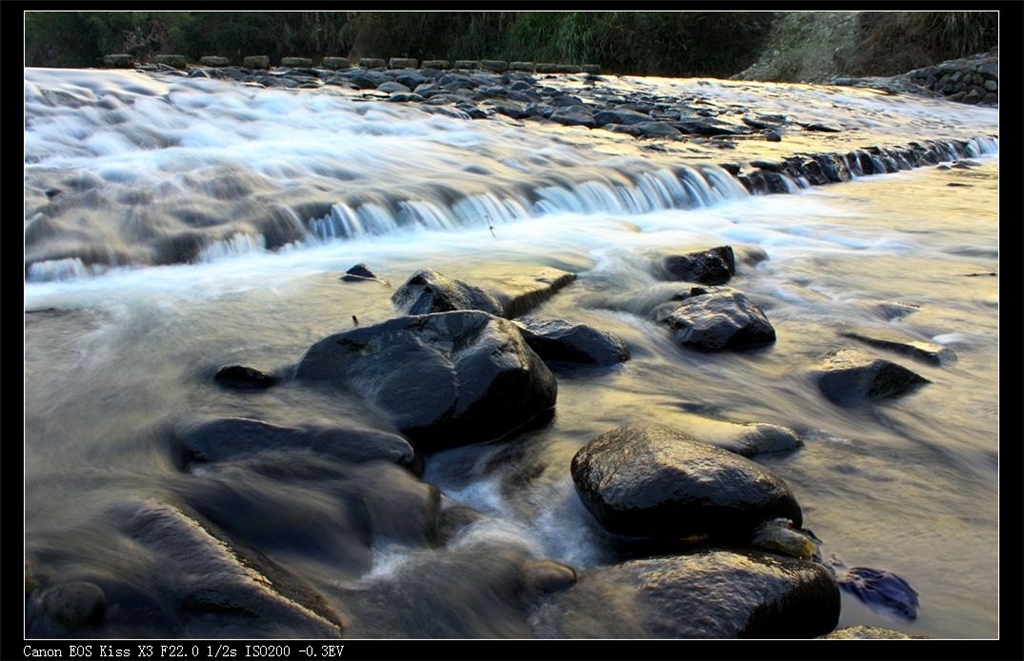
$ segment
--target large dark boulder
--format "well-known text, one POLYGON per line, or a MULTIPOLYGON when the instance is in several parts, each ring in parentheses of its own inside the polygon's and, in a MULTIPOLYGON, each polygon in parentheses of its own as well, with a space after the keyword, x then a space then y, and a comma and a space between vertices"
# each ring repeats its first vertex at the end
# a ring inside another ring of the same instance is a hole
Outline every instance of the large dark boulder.
POLYGON ((403 317, 329 336, 313 345, 297 365, 294 376, 301 381, 331 385, 357 393, 388 414, 400 431, 408 436, 420 449, 431 450, 484 441, 503 436, 545 414, 550 414, 558 394, 555 379, 543 361, 527 346, 514 322, 479 311, 457 311, 444 313, 403 317))
POLYGON ((495 315, 501 316, 504 308, 497 299, 478 287, 473 286, 430 269, 423 269, 418 271, 396 290, 392 297, 392 301, 398 310, 406 314, 417 315, 460 310, 480 310, 495 315))
POLYGON ((630 349, 621 339, 609 332, 580 323, 573 323, 559 319, 538 319, 531 317, 522 317, 516 321, 528 345, 545 361, 551 363, 571 363, 606 367, 626 361, 630 356, 630 349))
POLYGON ((731 246, 719 246, 705 251, 693 252, 681 255, 671 255, 665 258, 663 264, 665 272, 669 279, 686 281, 709 285, 719 285, 726 284, 735 273, 735 256, 731 246))
POLYGON ((776 337, 775 330, 760 307, 740 292, 726 288, 716 289, 693 288, 689 297, 685 298, 675 310, 664 319, 672 329, 675 340, 684 346, 707 352, 753 348, 775 343, 776 337))
POLYGON ((841 596, 830 571, 824 565, 757 551, 708 550, 692 554, 632 560, 615 566, 580 571, 575 586, 549 596, 533 615, 538 637, 557 638, 684 638, 707 639, 765 638, 811 638, 831 632, 839 621, 841 596))
POLYGON ((802 522, 801 508, 783 480, 763 466, 741 456, 701 441, 682 431, 661 425, 636 423, 617 428, 594 439, 580 449, 571 461, 571 474, 581 501, 609 532, 634 537, 671 539, 700 535, 721 539, 748 540, 753 529, 767 519, 783 517, 799 527, 802 522))
POLYGON ((857 349, 843 348, 828 353, 814 373, 819 388, 829 401, 844 407, 851 407, 879 399, 899 396, 908 393, 929 382, 923 377, 899 365, 857 349))

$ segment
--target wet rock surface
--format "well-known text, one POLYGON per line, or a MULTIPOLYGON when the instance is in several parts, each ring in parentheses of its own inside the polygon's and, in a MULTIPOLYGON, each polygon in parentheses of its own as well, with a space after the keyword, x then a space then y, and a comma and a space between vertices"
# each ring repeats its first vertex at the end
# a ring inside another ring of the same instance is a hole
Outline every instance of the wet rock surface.
POLYGON ((802 521, 801 508, 784 481, 766 468, 743 457, 704 442, 681 431, 661 425, 636 423, 609 431, 588 443, 572 458, 571 472, 578 494, 586 507, 607 530, 620 535, 655 538, 679 538, 698 534, 725 539, 747 539, 754 528, 767 519, 781 517, 791 520, 798 527, 802 521))
POLYGON ((832 351, 824 357, 820 366, 814 372, 817 383, 822 393, 831 401, 839 406, 850 407, 881 399, 905 395, 928 383, 927 379, 902 366, 858 349, 845 348, 832 351))
POLYGON ((312 425, 301 427, 282 426, 255 419, 239 418, 218 418, 179 426, 176 435, 178 439, 181 465, 215 462, 267 453, 286 455, 290 452, 308 451, 346 462, 359 463, 374 461, 386 461, 415 469, 419 464, 415 451, 406 439, 400 435, 370 428, 312 425))
POLYGON ((674 310, 662 319, 671 328, 674 339, 681 345, 706 352, 747 349, 761 347, 776 342, 776 331, 761 308, 741 292, 729 289, 693 288, 674 310))
POLYGON ((392 300, 398 310, 406 314, 414 315, 445 312, 456 310, 479 310, 495 315, 501 316, 504 309, 498 300, 480 288, 430 269, 422 269, 414 274, 392 294, 392 300))
POLYGON ((727 283, 735 273, 735 256, 731 246, 722 246, 703 251, 669 256, 664 259, 663 265, 669 279, 685 281, 709 285, 722 285, 727 283))
POLYGON ((575 586, 548 599, 535 616, 542 635, 555 638, 808 638, 831 632, 838 621, 840 609, 839 591, 828 568, 818 564, 756 551, 709 550, 691 554, 633 560, 611 567, 582 571, 575 586))
POLYGON ((294 369, 298 381, 340 387, 360 395, 392 417, 397 427, 424 451, 491 440, 523 426, 554 408, 557 391, 556 380, 540 358, 530 349, 512 322, 480 311, 461 311, 403 317, 333 335, 313 345, 294 369))
POLYGON ((622 340, 609 332, 586 325, 559 319, 540 319, 532 317, 522 317, 516 320, 527 344, 546 362, 588 365, 605 367, 624 362, 630 358, 630 350, 622 340))

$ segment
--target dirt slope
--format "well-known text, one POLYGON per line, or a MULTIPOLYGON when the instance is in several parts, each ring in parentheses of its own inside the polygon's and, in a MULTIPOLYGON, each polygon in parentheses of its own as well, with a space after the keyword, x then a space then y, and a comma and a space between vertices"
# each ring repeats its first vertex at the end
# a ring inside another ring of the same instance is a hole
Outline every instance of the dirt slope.
POLYGON ((810 11, 778 13, 768 45, 756 63, 732 78, 742 80, 764 80, 792 82, 823 82, 833 77, 844 75, 835 62, 835 53, 854 48, 858 12, 832 12, 810 11))

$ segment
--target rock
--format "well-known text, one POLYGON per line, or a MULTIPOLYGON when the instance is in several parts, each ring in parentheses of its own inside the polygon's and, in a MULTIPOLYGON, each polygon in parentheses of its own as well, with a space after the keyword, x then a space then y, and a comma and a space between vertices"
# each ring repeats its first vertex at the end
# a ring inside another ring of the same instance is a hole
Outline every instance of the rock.
POLYGON ((504 311, 502 304, 494 297, 478 287, 472 286, 460 280, 451 278, 431 269, 422 269, 409 278, 391 297, 396 308, 405 314, 416 315, 459 310, 480 310, 500 317, 504 311))
POLYGON ((368 521, 371 538, 375 544, 399 543, 411 547, 429 547, 438 537, 439 516, 441 505, 441 491, 434 485, 421 481, 408 472, 392 465, 378 466, 367 464, 362 467, 367 476, 361 482, 359 488, 349 498, 362 504, 368 521))
POLYGON ((872 608, 909 621, 916 620, 919 606, 919 597, 917 592, 905 579, 888 571, 865 567, 846 567, 838 562, 834 567, 838 584, 840 588, 851 593, 872 608))
MULTIPOLYGON (((342 627, 341 619, 323 597, 308 585, 261 554, 224 539, 209 524, 177 507, 148 500, 133 499, 115 503, 106 512, 108 522, 120 533, 132 542, 132 548, 144 549, 149 557, 160 558, 161 568, 151 574, 159 581, 145 590, 161 592, 161 603, 178 607, 177 626, 187 625, 181 632, 168 631, 168 635, 183 635, 184 631, 197 632, 196 626, 211 613, 243 615, 244 629, 251 637, 256 631, 270 635, 279 628, 314 638, 339 638, 342 627)), ((231 620, 222 618, 216 622, 222 636, 239 629, 224 628, 231 620)), ((137 589, 130 585, 120 586, 115 583, 127 580, 110 577, 120 591, 137 589)), ((121 618, 132 618, 128 604, 122 604, 121 618)))
POLYGON ((351 67, 351 63, 349 59, 344 57, 340 57, 324 56, 321 61, 321 66, 326 69, 332 70, 347 69, 351 67))
POLYGON ((757 463, 704 442, 682 431, 657 424, 633 423, 605 433, 583 446, 571 460, 571 473, 577 492, 585 506, 609 532, 635 537, 671 539, 705 534, 716 539, 748 540, 753 529, 768 519, 784 517, 799 527, 803 521, 800 506, 783 480, 757 463))
POLYGON ((219 369, 215 376, 215 381, 222 387, 240 390, 249 390, 264 389, 272 386, 279 381, 277 377, 254 368, 240 365, 227 365, 219 369))
POLYGON ((187 424, 180 427, 176 433, 179 445, 180 465, 187 466, 193 463, 216 462, 268 452, 280 453, 289 451, 304 450, 347 462, 358 463, 382 461, 410 467, 417 473, 417 455, 406 439, 396 434, 367 428, 313 425, 298 427, 281 426, 250 418, 228 417, 187 424))
POLYGON ((112 68, 132 68, 134 64, 134 59, 132 55, 128 54, 109 54, 103 56, 102 60, 105 67, 112 68))
POLYGON ((664 321, 672 328, 675 340, 685 346, 707 352, 754 348, 774 343, 776 339, 775 330, 760 307, 740 292, 725 289, 710 291, 695 287, 690 294, 664 321))
POLYGON ((687 253, 683 255, 672 255, 665 258, 663 264, 665 270, 671 280, 680 280, 710 285, 721 285, 727 283, 735 273, 735 257, 731 246, 720 246, 703 251, 687 253))
POLYGON ((596 124, 593 117, 588 109, 580 104, 555 108, 548 119, 564 125, 577 125, 584 126, 588 128, 594 128, 596 124))
POLYGON ((270 60, 269 56, 263 55, 258 56, 247 56, 243 58, 242 67, 248 69, 264 70, 269 68, 270 64, 270 60))
POLYGON ((213 67, 226 67, 230 65, 230 59, 226 57, 216 56, 202 56, 200 59, 200 64, 204 66, 213 67))
POLYGON ((809 561, 820 560, 820 542, 809 532, 793 527, 789 520, 781 518, 766 521, 755 529, 750 541, 750 545, 773 552, 809 561))
POLYGON ((361 58, 359 61, 359 67, 363 69, 383 69, 385 66, 385 61, 380 58, 361 58))
POLYGON ((556 400, 557 384, 549 369, 527 345, 513 322, 476 310, 403 317, 329 336, 313 345, 297 365, 294 376, 301 381, 345 388, 362 396, 389 415, 396 426, 424 451, 485 441, 503 436, 551 412, 556 400))
POLYGON ((346 282, 354 282, 377 281, 387 285, 387 281, 380 278, 374 273, 363 263, 359 263, 348 269, 345 274, 340 279, 346 282))
POLYGON ((841 640, 862 639, 927 639, 928 637, 915 634, 910 634, 900 631, 872 626, 857 625, 837 629, 827 634, 816 637, 819 639, 837 639, 841 640))
POLYGON ((815 371, 818 385, 823 394, 833 403, 846 408, 883 398, 899 396, 908 393, 930 381, 901 366, 857 349, 843 348, 828 353, 824 358, 820 367, 815 371))
POLYGON ((511 276, 498 279, 489 289, 502 308, 502 316, 509 318, 519 317, 529 312, 551 298, 561 289, 576 281, 577 274, 553 268, 545 268, 531 275, 525 276, 511 276))
POLYGON ((446 546, 451 545, 456 538, 465 531, 467 527, 476 523, 487 520, 486 515, 471 507, 460 504, 449 504, 441 508, 438 514, 437 533, 437 539, 438 543, 446 546))
POLYGON ((935 366, 944 366, 952 364, 957 361, 956 353, 951 349, 940 344, 925 342, 917 340, 892 337, 879 337, 877 332, 870 331, 871 335, 859 332, 844 332, 840 334, 844 337, 858 340, 873 347, 907 355, 935 366))
POLYGON ((509 63, 505 61, 491 60, 480 60, 480 68, 499 73, 506 71, 509 67, 509 63))
POLYGON ((310 58, 302 57, 286 57, 282 57, 280 61, 281 67, 288 68, 308 68, 312 66, 312 61, 310 58))
POLYGON ((516 320, 526 342, 546 363, 570 363, 605 367, 627 361, 630 356, 630 349, 621 339, 610 333, 584 324, 574 323, 559 319, 549 319, 543 320, 530 317, 523 317, 516 320))
POLYGON ((689 118, 685 119, 680 119, 673 122, 674 126, 682 133, 690 135, 710 136, 731 135, 740 135, 750 133, 750 129, 741 126, 729 125, 723 123, 712 119, 704 118, 689 118))
POLYGON ((92 582, 74 581, 46 589, 41 596, 42 613, 59 628, 76 629, 96 625, 103 621, 107 608, 106 596, 102 588, 92 582))
POLYGON ((711 639, 762 638, 812 638, 832 631, 838 622, 841 602, 838 588, 829 570, 822 565, 757 551, 732 551, 710 549, 698 553, 632 560, 617 565, 580 571, 575 587, 549 596, 536 610, 533 619, 542 638, 711 639))
POLYGON ((794 451, 804 444, 795 431, 786 427, 765 423, 738 423, 693 416, 686 418, 685 424, 677 425, 698 439, 748 458, 759 454, 794 451))
POLYGON ((412 58, 401 58, 393 57, 388 60, 387 69, 416 69, 419 65, 418 59, 412 58))
POLYGON ((554 560, 544 559, 540 560, 527 562, 523 567, 524 579, 524 585, 527 595, 535 597, 541 595, 565 590, 577 583, 577 571, 570 566, 554 560))
POLYGON ((637 137, 650 138, 680 139, 682 135, 681 131, 671 124, 667 122, 659 121, 647 121, 630 125, 629 127, 637 137))
POLYGON ((651 121, 651 116, 647 114, 628 109, 610 109, 599 111, 593 114, 593 119, 598 126, 602 126, 608 124, 615 124, 629 126, 651 121))
POLYGON ((410 88, 396 81, 386 81, 377 86, 378 91, 397 94, 407 94, 411 92, 410 88))
POLYGON ((187 69, 187 60, 184 55, 176 54, 160 54, 153 57, 154 62, 177 69, 187 69))

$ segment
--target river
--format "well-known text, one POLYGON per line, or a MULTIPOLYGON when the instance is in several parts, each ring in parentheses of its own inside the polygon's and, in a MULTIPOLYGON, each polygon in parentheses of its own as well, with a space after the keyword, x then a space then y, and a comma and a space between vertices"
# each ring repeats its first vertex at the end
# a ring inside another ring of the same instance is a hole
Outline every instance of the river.
MULTIPOLYGON (((397 316, 389 295, 419 268, 431 268, 480 286, 550 266, 579 276, 534 314, 585 322, 617 334, 630 348, 632 359, 615 367, 560 375, 555 417, 547 426, 503 443, 460 448, 428 456, 422 480, 440 489, 444 506, 467 505, 487 516, 479 536, 584 570, 610 561, 573 488, 567 465, 581 445, 612 427, 638 420, 693 427, 715 421, 772 423, 796 430, 804 444, 797 452, 757 457, 790 484, 827 556, 896 573, 921 595, 916 620, 898 620, 844 594, 840 626, 868 624, 935 638, 996 639, 999 628, 999 159, 996 140, 981 138, 967 168, 926 167, 776 195, 750 195, 716 163, 937 139, 998 135, 997 110, 847 88, 611 77, 620 88, 702 95, 711 103, 844 124, 843 133, 795 133, 778 143, 737 139, 728 150, 713 141, 641 142, 623 134, 498 117, 474 121, 334 89, 272 90, 215 81, 127 72, 26 70, 25 551, 30 574, 52 582, 120 576, 152 602, 188 561, 132 542, 110 515, 128 503, 175 506, 200 492, 224 499, 221 526, 314 587, 348 620, 352 637, 534 637, 529 627, 466 597, 481 579, 453 560, 464 546, 353 542, 326 482, 249 473, 183 472, 168 451, 164 423, 206 416, 246 416, 281 424, 345 421, 381 425, 355 398, 343 405, 289 384, 252 395, 220 390, 210 378, 220 365, 241 364, 286 373, 312 343, 337 331, 397 316), (655 266, 664 255, 721 246, 768 259, 741 261, 731 284, 761 305, 777 331, 777 343, 757 352, 709 354, 682 349, 648 313, 680 285, 659 280, 655 266), (841 334, 850 330, 890 332, 952 348, 958 360, 942 367, 886 354, 931 381, 910 395, 846 410, 822 398, 807 373, 831 349, 859 344, 841 334), (446 587, 425 603, 392 603, 412 573, 446 587), (341 283, 338 276, 360 262, 388 282, 341 283), (438 612, 454 624, 447 630, 422 624, 438 612), (419 611, 417 617, 393 615, 397 607, 419 611)), ((246 636, 208 614, 189 620, 167 614, 99 635, 138 637, 246 636)), ((373 479, 352 477, 352 484, 372 490, 373 479)), ((286 627, 272 635, 304 637, 286 627)))

